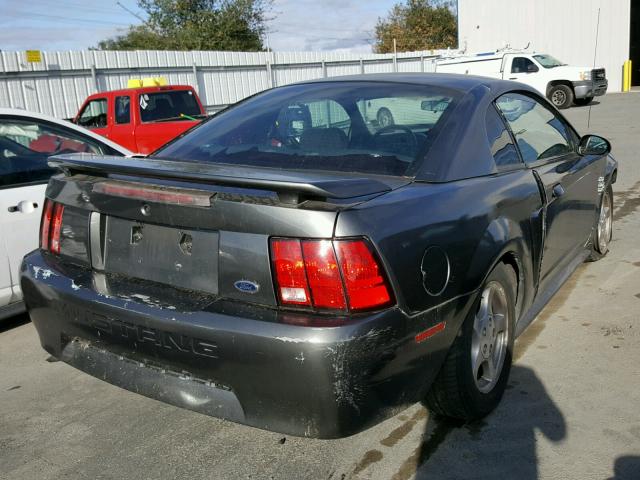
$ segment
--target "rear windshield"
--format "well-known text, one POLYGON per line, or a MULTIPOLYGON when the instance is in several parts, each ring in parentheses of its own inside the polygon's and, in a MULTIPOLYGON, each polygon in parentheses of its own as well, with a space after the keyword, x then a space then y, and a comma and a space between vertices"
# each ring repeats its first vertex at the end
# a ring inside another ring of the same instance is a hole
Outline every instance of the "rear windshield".
POLYGON ((271 90, 250 98, 219 114, 181 138, 155 153, 156 157, 180 160, 278 168, 357 172, 401 176, 411 174, 425 155, 455 103, 457 93, 436 87, 395 83, 355 82, 328 82, 324 83, 296 85, 271 90))
POLYGON ((139 102, 140 114, 142 122, 151 122, 181 120, 189 120, 202 113, 193 93, 191 90, 173 90, 154 93, 147 93, 139 95, 139 102))

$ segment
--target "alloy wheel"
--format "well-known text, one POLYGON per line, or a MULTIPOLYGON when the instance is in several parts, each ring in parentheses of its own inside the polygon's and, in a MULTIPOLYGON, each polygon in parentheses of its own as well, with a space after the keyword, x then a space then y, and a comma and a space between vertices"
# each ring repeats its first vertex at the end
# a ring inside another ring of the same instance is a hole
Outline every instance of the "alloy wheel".
POLYGON ((612 205, 611 198, 607 189, 603 194, 602 202, 600 212, 597 229, 598 251, 602 254, 606 253, 608 249, 608 245, 612 236, 612 205))
POLYGON ((472 371, 477 388, 483 393, 489 393, 497 383, 503 368, 507 351, 509 328, 509 310, 506 292, 499 282, 491 282, 483 290, 479 307, 474 319, 471 346, 471 353, 472 371))

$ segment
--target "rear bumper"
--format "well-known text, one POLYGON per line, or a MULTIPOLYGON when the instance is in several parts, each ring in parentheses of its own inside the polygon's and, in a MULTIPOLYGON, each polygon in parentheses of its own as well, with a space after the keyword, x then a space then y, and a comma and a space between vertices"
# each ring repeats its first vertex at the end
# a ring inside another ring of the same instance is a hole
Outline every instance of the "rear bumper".
POLYGON ((327 317, 284 313, 261 307, 252 307, 157 285, 106 277, 83 268, 60 264, 57 259, 36 251, 26 256, 22 266, 21 282, 26 304, 43 346, 50 354, 85 372, 118 386, 177 406, 256 427, 301 436, 332 438, 353 434, 370 426, 422 398, 433 381, 471 303, 468 297, 444 305, 419 316, 409 317, 398 309, 389 309, 336 326, 300 326, 300 322, 315 321, 331 323, 327 317), (446 322, 444 331, 417 343, 416 335, 441 321, 446 322))
POLYGON ((583 81, 573 82, 574 90, 574 96, 579 99, 604 95, 606 93, 608 86, 608 80, 604 80, 592 81, 583 81))

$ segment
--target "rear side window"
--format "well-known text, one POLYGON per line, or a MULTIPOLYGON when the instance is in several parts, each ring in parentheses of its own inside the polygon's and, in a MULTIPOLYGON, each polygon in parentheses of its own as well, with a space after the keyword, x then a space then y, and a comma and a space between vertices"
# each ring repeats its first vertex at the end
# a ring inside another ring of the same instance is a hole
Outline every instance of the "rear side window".
POLYGON ((528 58, 524 57, 515 57, 512 62, 512 66, 511 73, 533 73, 538 72, 538 68, 533 61, 528 58))
POLYGON ((189 120, 189 117, 199 116, 202 113, 193 93, 191 90, 168 90, 155 93, 147 93, 139 95, 139 102, 140 114, 142 122, 174 121, 175 120, 189 120))
POLYGON ((0 188, 46 181, 52 175, 53 171, 47 164, 47 160, 50 155, 66 153, 77 153, 81 152, 98 154, 113 153, 94 141, 88 139, 81 135, 47 123, 9 118, 0 118, 0 188))
POLYGON ((130 106, 130 96, 119 96, 115 98, 115 124, 126 124, 130 123, 130 115, 131 111, 130 106))
POLYGON ((422 85, 359 81, 353 82, 332 81, 288 86, 267 91, 250 98, 218 114, 200 126, 156 153, 159 158, 288 169, 359 172, 404 176, 416 171, 456 104, 460 94, 445 88, 422 85))
POLYGON ((524 161, 529 164, 542 160, 565 155, 573 152, 573 145, 571 131, 561 118, 533 98, 515 93, 509 93, 502 96, 497 100, 496 104, 506 119, 513 133, 524 161))
POLYGON ((498 170, 515 166, 522 165, 520 158, 507 128, 502 118, 493 104, 487 109, 486 120, 486 128, 488 144, 498 170))
POLYGON ((107 99, 95 99, 87 103, 81 113, 78 119, 78 124, 88 128, 101 128, 107 126, 107 99))

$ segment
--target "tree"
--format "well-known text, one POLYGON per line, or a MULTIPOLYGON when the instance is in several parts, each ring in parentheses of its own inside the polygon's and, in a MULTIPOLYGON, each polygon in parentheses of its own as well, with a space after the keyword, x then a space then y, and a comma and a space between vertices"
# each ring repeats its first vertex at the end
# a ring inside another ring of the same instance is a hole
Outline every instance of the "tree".
POLYGON ((377 53, 386 53, 393 52, 393 40, 395 37, 398 51, 413 51, 439 49, 457 46, 457 23, 455 15, 451 11, 451 4, 445 1, 423 0, 407 0, 406 4, 399 3, 393 6, 386 19, 379 18, 375 28, 376 42, 374 48, 377 53))
POLYGON ((265 32, 266 13, 272 0, 138 0, 138 5, 146 14, 146 21, 141 25, 131 26, 125 34, 99 42, 98 48, 102 50, 216 50, 239 51, 263 51, 263 39, 265 32))

